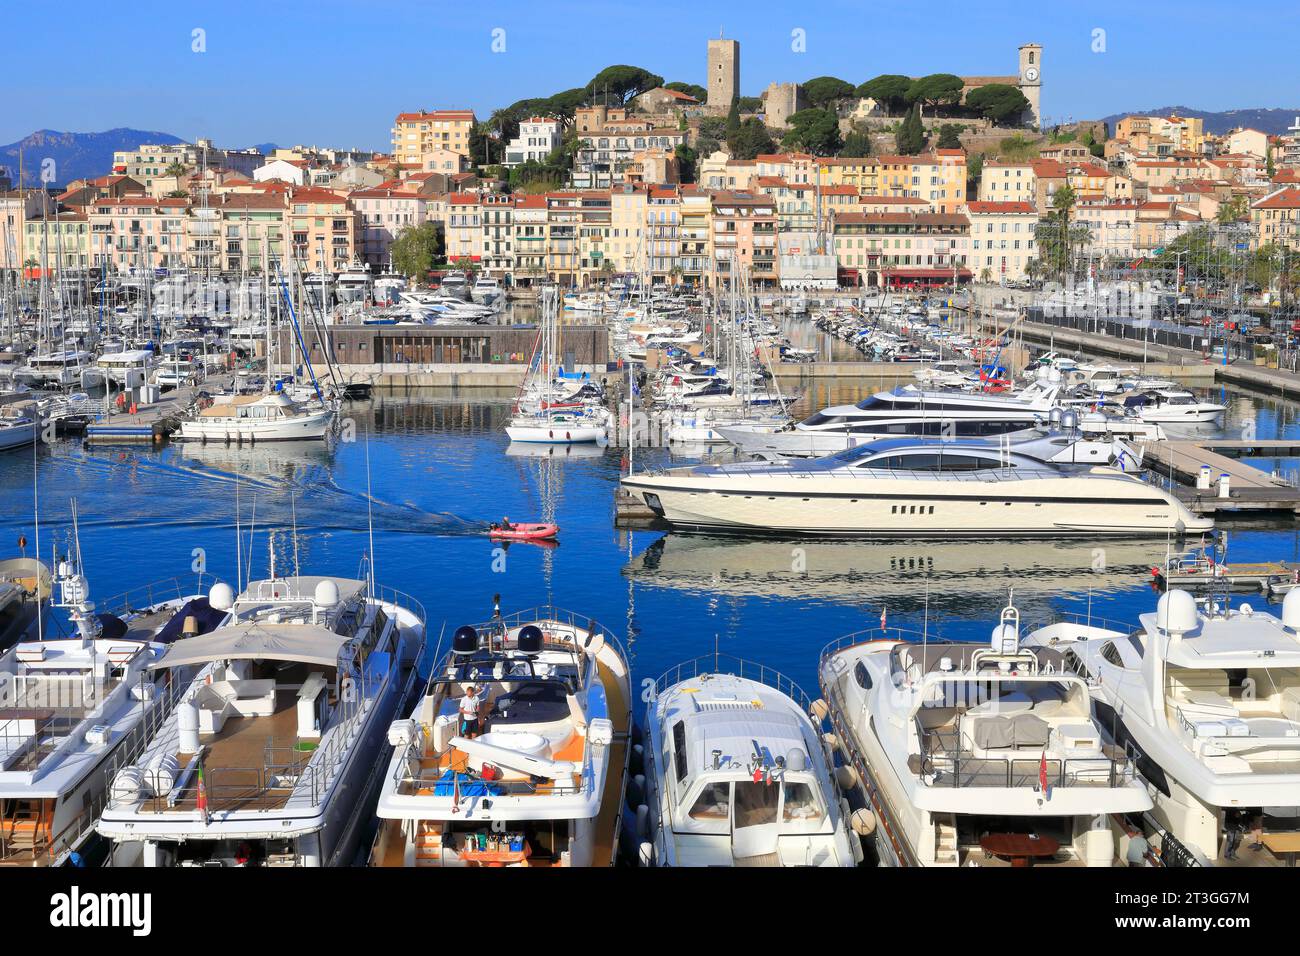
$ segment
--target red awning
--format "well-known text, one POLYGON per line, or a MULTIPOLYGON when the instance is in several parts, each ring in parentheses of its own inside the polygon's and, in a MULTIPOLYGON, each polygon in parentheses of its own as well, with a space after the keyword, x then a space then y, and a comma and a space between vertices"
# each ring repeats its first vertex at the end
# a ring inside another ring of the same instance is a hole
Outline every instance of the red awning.
MULTIPOLYGON (((907 278, 918 278, 949 279, 955 274, 952 269, 935 268, 927 269, 915 269, 901 268, 884 270, 884 275, 892 277, 907 278)), ((955 273, 960 277, 971 277, 971 272, 964 268, 958 268, 955 273)))

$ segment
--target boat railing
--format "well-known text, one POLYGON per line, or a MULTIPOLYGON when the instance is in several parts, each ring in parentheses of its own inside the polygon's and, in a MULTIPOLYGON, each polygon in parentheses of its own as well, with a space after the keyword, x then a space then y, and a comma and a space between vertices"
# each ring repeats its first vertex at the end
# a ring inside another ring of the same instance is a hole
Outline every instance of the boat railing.
MULTIPOLYGON (((929 471, 849 465, 838 467, 780 470, 773 470, 770 462, 756 461, 729 466, 729 471, 721 473, 723 477, 754 476, 784 479, 807 480, 817 479, 856 480, 868 477, 883 477, 931 482, 948 481, 985 484, 1014 482, 1060 476, 1061 472, 1052 466, 1045 464, 1033 467, 1022 467, 1007 465, 996 468, 946 471, 929 471)), ((682 466, 666 466, 644 469, 637 474, 662 477, 682 466)), ((738 487, 720 492, 725 495, 745 495, 746 489, 738 487)), ((747 493, 760 496, 766 493, 760 490, 747 493)), ((783 493, 790 493, 788 489, 783 489, 783 493)))
POLYGON ((1135 629, 1134 624, 1120 622, 1097 616, 1087 612, 1077 612, 1056 610, 1045 613, 1042 618, 1023 626, 1021 630, 1021 634, 1029 634, 1052 625, 1065 624, 1112 631, 1125 636, 1132 634, 1135 629))
POLYGON ((201 573, 196 576, 192 587, 179 577, 164 578, 120 593, 100 602, 100 606, 116 614, 125 614, 152 607, 161 603, 206 595, 208 588, 219 579, 201 573))
POLYGON ((427 618, 425 609, 422 603, 409 594, 393 588, 376 584, 371 589, 372 596, 378 601, 409 610, 416 614, 421 624, 427 627, 427 618))
MULTIPOLYGON (((165 686, 162 693, 146 692, 144 686, 154 686, 146 674, 140 674, 141 699, 153 699, 155 704, 131 730, 113 752, 109 765, 102 769, 104 786, 92 786, 87 789, 86 798, 78 813, 57 832, 47 836, 39 831, 33 834, 33 843, 16 847, 11 841, 7 842, 4 827, 0 824, 0 861, 29 853, 34 861, 43 853, 47 863, 55 863, 65 854, 74 850, 93 829, 108 802, 112 780, 119 768, 132 762, 172 707, 175 699, 165 686)), ((71 725, 65 732, 71 732, 82 720, 67 717, 71 725)), ((42 735, 52 732, 48 724, 41 728, 42 735)))
POLYGON ((960 788, 983 787, 1009 788, 1040 787, 1045 777, 1048 788, 1117 788, 1129 785, 1137 779, 1136 765, 1128 756, 1116 748, 1109 747, 1096 756, 1047 758, 1043 753, 1022 758, 978 756, 975 752, 970 739, 959 731, 957 735, 927 731, 917 722, 917 729, 923 753, 916 767, 918 777, 924 786, 935 788, 960 788))
MULTIPOLYGON (((591 618, 565 609, 544 605, 518 611, 474 625, 480 636, 484 637, 496 630, 510 631, 531 623, 544 622, 554 622, 574 631, 590 631, 601 635, 605 643, 614 647, 625 662, 628 658, 622 643, 615 634, 591 618)), ((438 685, 447 682, 445 670, 452 653, 449 649, 435 663, 425 687, 425 696, 432 694, 438 685)), ((575 644, 566 638, 557 639, 544 629, 543 650, 574 651, 581 650, 575 644)))
POLYGON ((792 679, 772 667, 724 652, 714 652, 680 662, 662 673, 654 682, 652 690, 654 700, 667 690, 683 681, 708 674, 727 674, 756 682, 772 688, 793 700, 807 714, 811 714, 813 699, 792 679))
POLYGON ((409 796, 450 797, 466 801, 474 797, 569 796, 582 794, 594 789, 594 775, 591 748, 588 748, 575 783, 571 774, 564 780, 557 779, 545 781, 501 779, 490 780, 466 770, 456 770, 437 761, 435 766, 423 767, 425 758, 422 739, 418 735, 403 748, 392 775, 397 793, 409 796), (482 790, 478 794, 470 793, 472 789, 482 790))

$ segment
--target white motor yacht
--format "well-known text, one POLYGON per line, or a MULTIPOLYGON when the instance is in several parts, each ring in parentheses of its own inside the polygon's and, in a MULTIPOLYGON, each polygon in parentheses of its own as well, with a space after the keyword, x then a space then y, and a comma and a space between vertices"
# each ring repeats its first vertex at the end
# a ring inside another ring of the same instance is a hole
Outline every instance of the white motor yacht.
POLYGON ((65 388, 77 386, 81 383, 82 371, 93 365, 93 356, 88 351, 67 350, 33 355, 25 365, 18 368, 14 374, 15 381, 37 388, 65 388))
POLYGON ((1233 608, 1226 599, 1201 605, 1187 592, 1174 589, 1161 596, 1154 611, 1140 615, 1137 627, 1078 617, 1063 619, 1030 632, 1026 643, 1057 652, 1095 687, 1093 706, 1098 725, 1132 753, 1155 798, 1154 809, 1140 821, 1140 829, 1159 847, 1164 865, 1282 865, 1293 856, 1300 824, 1300 603, 1300 589, 1286 594, 1280 617, 1244 602, 1233 608), (1229 852, 1225 837, 1234 824, 1242 830, 1261 829, 1265 848, 1277 834, 1276 849, 1249 849, 1244 840, 1238 852, 1229 852))
POLYGON ((158 599, 168 588, 150 588, 150 597, 132 602, 120 615, 96 613, 74 549, 69 557, 56 563, 62 608, 77 631, 71 638, 48 632, 28 636, 0 655, 0 685, 7 689, 5 707, 0 710, 0 867, 61 866, 90 851, 96 821, 106 801, 109 781, 117 768, 135 758, 148 734, 169 713, 168 677, 151 669, 172 642, 199 633, 211 623, 211 615, 200 595, 185 595, 176 585, 174 597, 158 599))
POLYGON ((810 700, 796 685, 772 669, 748 662, 712 655, 676 666, 656 681, 646 709, 645 804, 636 810, 640 862, 655 866, 852 867, 862 860, 862 844, 849 827, 849 807, 840 794, 833 772, 832 756, 816 720, 809 714, 810 700))
POLYGON ((1019 536, 1193 534, 1211 530, 1214 521, 1194 514, 1172 495, 1132 474, 1109 467, 1045 461, 1013 446, 995 442, 898 439, 874 442, 821 458, 685 467, 625 476, 621 485, 677 529, 702 531, 863 536, 1019 536))
POLYGON ((1059 387, 1035 383, 1015 397, 1000 394, 935 391, 904 386, 875 394, 855 404, 825 408, 802 421, 774 433, 732 432, 722 428, 720 433, 745 453, 818 457, 884 438, 923 437, 954 439, 988 438, 1019 432, 1050 421, 1059 387))
POLYGON ((208 603, 227 615, 212 632, 177 642, 149 666, 149 673, 165 684, 158 696, 170 711, 155 727, 136 758, 113 775, 109 800, 96 829, 114 842, 113 865, 173 866, 242 865, 287 866, 350 865, 360 844, 359 809, 377 771, 388 726, 411 695, 425 635, 422 609, 411 598, 374 587, 373 582, 332 577, 273 577, 251 583, 237 596, 227 584, 213 586, 208 603))
POLYGON ((1133 409, 1142 422, 1174 425, 1211 423, 1220 420, 1226 411, 1226 406, 1200 400, 1189 390, 1176 388, 1156 388, 1128 394, 1120 399, 1125 409, 1133 409))
POLYGON ((494 305, 503 296, 503 291, 497 278, 481 273, 472 286, 470 294, 473 302, 485 306, 494 305))
POLYGON ((448 654, 437 662, 411 717, 392 724, 388 739, 394 748, 376 809, 381 822, 369 857, 372 867, 611 866, 615 860, 630 753, 631 705, 629 667, 615 636, 590 620, 550 607, 502 617, 498 607, 487 624, 457 628, 448 654), (472 731, 460 721, 462 702, 471 686, 476 688, 478 724, 472 731))
POLYGON ((1020 644, 1018 609, 1008 604, 988 644, 954 643, 884 628, 851 635, 826 647, 818 664, 825 703, 847 766, 873 822, 878 861, 893 866, 1116 865, 1117 844, 1103 821, 1111 814, 1141 813, 1151 808, 1151 797, 1122 749, 1107 742, 1090 709, 1093 691, 1083 677, 1071 672, 1060 652, 1020 644))
POLYGON ((311 439, 322 440, 328 433, 335 417, 334 405, 300 404, 283 392, 267 392, 247 395, 218 395, 180 421, 178 438, 188 441, 255 442, 311 439))

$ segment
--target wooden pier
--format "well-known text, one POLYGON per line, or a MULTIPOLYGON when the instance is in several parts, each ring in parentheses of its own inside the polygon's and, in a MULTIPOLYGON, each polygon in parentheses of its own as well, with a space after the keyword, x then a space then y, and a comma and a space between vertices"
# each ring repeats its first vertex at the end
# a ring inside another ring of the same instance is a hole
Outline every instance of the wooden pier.
MULTIPOLYGON (((1280 478, 1237 460, 1210 450, 1210 446, 1222 448, 1235 443, 1187 441, 1144 442, 1144 467, 1159 476, 1169 478, 1180 486, 1173 491, 1194 513, 1215 515, 1239 512, 1289 512, 1293 515, 1300 515, 1300 489, 1280 478), (1210 487, 1198 489, 1203 467, 1209 467, 1210 487), (1228 496, 1221 496, 1220 485, 1222 475, 1228 475, 1228 496)), ((1251 448, 1267 443, 1249 442, 1251 448)))
POLYGON ((615 527, 620 529, 649 530, 667 530, 668 524, 657 515, 638 497, 634 497, 619 487, 615 492, 615 527))

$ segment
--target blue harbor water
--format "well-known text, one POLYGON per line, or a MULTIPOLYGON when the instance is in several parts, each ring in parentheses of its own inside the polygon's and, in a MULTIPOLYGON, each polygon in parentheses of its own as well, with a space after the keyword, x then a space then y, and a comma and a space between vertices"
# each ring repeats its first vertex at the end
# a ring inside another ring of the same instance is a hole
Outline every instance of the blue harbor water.
MULTIPOLYGON (((355 425, 355 441, 237 448, 222 445, 86 448, 74 440, 0 457, 4 555, 16 554, 20 534, 34 547, 34 483, 39 492, 41 556, 68 545, 73 499, 79 508, 81 548, 94 599, 107 607, 110 597, 165 578, 197 591, 196 554, 206 561, 204 588, 216 577, 236 580, 238 513, 245 575, 266 576, 273 547, 277 571, 358 575, 373 532, 377 579, 424 604, 433 645, 441 628, 488 618, 495 592, 508 612, 550 602, 596 619, 626 642, 638 683, 687 658, 721 651, 763 663, 788 675, 815 696, 817 654, 825 644, 849 632, 878 626, 883 612, 890 625, 927 631, 931 638, 985 639, 1012 589, 1026 623, 1065 611, 1130 622, 1154 604, 1150 570, 1172 546, 1164 541, 822 542, 716 538, 614 530, 613 495, 625 458, 616 449, 510 446, 502 430, 511 398, 472 391, 351 402, 342 414, 355 425), (562 527, 556 547, 521 543, 502 548, 486 538, 487 523, 507 516, 516 521, 554 518, 562 527)), ((1237 435, 1251 421, 1259 438, 1300 437, 1300 406, 1216 390, 1229 407, 1223 430, 1237 435)), ((1229 528, 1229 561, 1300 560, 1300 536, 1292 526, 1254 522, 1229 528)), ((844 383, 805 397, 798 410, 861 397, 862 388, 844 383)), ((636 451, 636 467, 667 463, 668 451, 636 451)), ((1296 461, 1254 460, 1259 468, 1288 472, 1296 461)))

